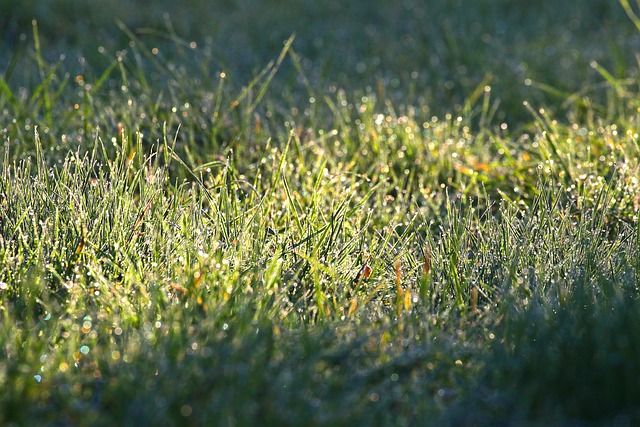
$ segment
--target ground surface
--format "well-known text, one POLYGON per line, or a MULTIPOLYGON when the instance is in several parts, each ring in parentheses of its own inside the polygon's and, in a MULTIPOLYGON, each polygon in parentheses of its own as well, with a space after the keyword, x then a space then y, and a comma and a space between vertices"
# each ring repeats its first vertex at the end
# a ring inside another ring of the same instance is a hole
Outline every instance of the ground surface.
POLYGON ((215 4, 196 0, 80 3, 66 0, 0 2, 0 132, 3 141, 0 193, 0 421, 4 425, 631 425, 639 421, 640 328, 639 123, 637 4, 612 1, 414 1, 353 3, 333 1, 222 1, 215 4))

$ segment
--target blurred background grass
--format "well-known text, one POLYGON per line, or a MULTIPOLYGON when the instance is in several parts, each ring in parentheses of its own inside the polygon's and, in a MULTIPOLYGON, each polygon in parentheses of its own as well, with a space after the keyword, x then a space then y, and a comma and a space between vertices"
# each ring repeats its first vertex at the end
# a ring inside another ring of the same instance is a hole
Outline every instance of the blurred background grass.
MULTIPOLYGON (((626 77, 637 60, 627 52, 637 51, 640 40, 617 0, 535 1, 404 0, 393 2, 374 0, 364 3, 349 1, 277 1, 229 0, 210 2, 198 0, 123 1, 26 0, 19 2, 3 0, 0 4, 0 69, 4 74, 18 54, 32 45, 32 19, 37 20, 46 57, 54 62, 63 53, 68 70, 87 63, 100 73, 120 50, 127 48, 131 38, 116 25, 119 20, 146 43, 171 57, 170 51, 176 48, 176 38, 195 43, 213 59, 208 65, 212 76, 223 70, 238 82, 246 82, 281 50, 284 41, 294 32, 296 37, 293 47, 301 57, 306 76, 316 88, 328 91, 336 87, 355 93, 385 88, 384 96, 397 104, 426 104, 438 115, 459 110, 477 85, 486 82, 492 86, 493 97, 502 101, 497 119, 518 123, 530 117, 521 106, 525 98, 533 105, 559 106, 567 95, 580 91, 598 93, 590 85, 601 79, 588 65, 595 59, 620 78, 626 77), (538 83, 550 86, 556 93, 539 89, 538 83)), ((289 88, 297 73, 285 65, 278 80, 289 88)), ((13 72, 10 81, 19 86, 26 72, 13 72)))

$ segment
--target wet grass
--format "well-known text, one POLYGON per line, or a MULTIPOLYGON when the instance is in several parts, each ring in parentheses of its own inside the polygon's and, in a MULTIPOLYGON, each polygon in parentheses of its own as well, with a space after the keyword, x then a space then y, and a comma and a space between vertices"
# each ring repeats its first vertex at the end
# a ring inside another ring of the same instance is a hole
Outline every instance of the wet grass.
POLYGON ((429 11, 409 1, 363 9, 331 2, 286 8, 278 2, 227 2, 215 10, 192 0, 177 10, 162 2, 129 9, 115 0, 88 8, 54 0, 6 5, 0 57, 0 113, 3 143, 0 193, 0 425, 634 425, 638 419, 640 244, 639 123, 636 4, 600 0, 582 8, 541 5, 534 16, 517 2, 435 2, 429 11))

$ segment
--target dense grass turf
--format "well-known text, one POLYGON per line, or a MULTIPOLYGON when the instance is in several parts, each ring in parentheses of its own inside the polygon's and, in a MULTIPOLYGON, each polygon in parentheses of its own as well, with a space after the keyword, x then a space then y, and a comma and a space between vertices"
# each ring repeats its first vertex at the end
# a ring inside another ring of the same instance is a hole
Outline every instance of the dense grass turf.
POLYGON ((335 2, 224 1, 217 5, 191 0, 130 3, 114 0, 91 4, 53 0, 0 3, 0 129, 3 145, 0 173, 0 425, 632 425, 640 421, 640 331, 639 122, 637 5, 624 1, 530 2, 498 1, 370 2, 367 7, 335 2))

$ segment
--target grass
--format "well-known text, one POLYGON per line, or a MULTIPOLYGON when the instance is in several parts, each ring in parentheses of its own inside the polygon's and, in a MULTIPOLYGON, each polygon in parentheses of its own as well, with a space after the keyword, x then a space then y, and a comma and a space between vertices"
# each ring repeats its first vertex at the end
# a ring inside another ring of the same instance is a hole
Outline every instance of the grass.
POLYGON ((226 2, 217 9, 189 0, 179 10, 162 1, 130 9, 117 0, 70 8, 66 0, 0 5, 4 33, 0 56, 0 111, 3 146, 0 192, 0 425, 634 425, 638 419, 640 241, 639 120, 637 50, 637 4, 599 0, 581 8, 570 2, 534 5, 545 20, 532 20, 520 2, 434 2, 429 11, 408 0, 389 6, 377 1, 368 11, 339 3, 226 2))

